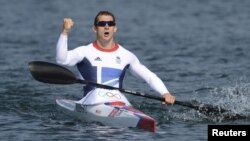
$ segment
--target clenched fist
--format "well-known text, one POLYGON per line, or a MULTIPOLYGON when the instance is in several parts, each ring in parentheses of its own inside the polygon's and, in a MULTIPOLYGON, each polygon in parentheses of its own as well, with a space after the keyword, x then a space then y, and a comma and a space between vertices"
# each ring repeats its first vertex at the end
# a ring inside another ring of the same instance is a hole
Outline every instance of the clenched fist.
POLYGON ((63 25, 63 29, 62 34, 67 35, 70 31, 74 24, 73 20, 70 18, 64 18, 63 25))

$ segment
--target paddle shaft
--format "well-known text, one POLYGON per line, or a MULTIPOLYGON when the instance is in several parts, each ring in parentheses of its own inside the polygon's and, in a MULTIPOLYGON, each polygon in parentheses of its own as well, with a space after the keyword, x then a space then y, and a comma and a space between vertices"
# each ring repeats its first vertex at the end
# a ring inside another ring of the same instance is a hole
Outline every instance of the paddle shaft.
MULTIPOLYGON (((145 93, 128 90, 124 89, 96 83, 94 82, 86 81, 88 80, 77 79, 75 75, 69 70, 59 65, 51 63, 39 61, 34 61, 29 63, 29 69, 33 77, 37 80, 41 82, 47 83, 58 84, 72 84, 79 83, 92 86, 101 88, 114 90, 118 90, 122 92, 134 95, 156 100, 163 102, 165 101, 165 98, 157 96, 151 95, 145 93)), ((175 101, 174 105, 175 104, 191 108, 199 111, 205 114, 206 115, 214 114, 218 115, 224 112, 229 112, 228 110, 222 109, 216 106, 211 105, 207 104, 201 104, 197 102, 179 101, 175 101)))
MULTIPOLYGON (((118 91, 122 92, 134 95, 134 96, 138 96, 147 98, 157 100, 163 102, 165 101, 165 98, 157 96, 146 94, 147 93, 138 92, 130 90, 123 89, 119 88, 106 85, 104 85, 88 81, 79 79, 78 80, 77 78, 76 83, 87 84, 85 85, 90 85, 101 88, 115 90, 120 90, 118 91)), ((186 102, 179 101, 175 101, 175 104, 188 107, 190 108, 194 108, 195 107, 191 104, 186 102)))

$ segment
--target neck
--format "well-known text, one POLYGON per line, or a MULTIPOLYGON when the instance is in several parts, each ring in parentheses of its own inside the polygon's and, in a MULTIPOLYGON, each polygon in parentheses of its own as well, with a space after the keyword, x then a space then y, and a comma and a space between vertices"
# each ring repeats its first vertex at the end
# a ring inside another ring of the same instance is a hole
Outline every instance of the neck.
POLYGON ((96 42, 93 42, 93 46, 97 49, 104 52, 111 52, 116 51, 119 47, 117 43, 113 43, 113 45, 109 45, 108 47, 108 45, 104 47, 102 46, 101 48, 101 44, 98 44, 98 41, 94 41, 96 42))
POLYGON ((103 41, 97 40, 97 42, 98 46, 104 49, 111 49, 115 47, 115 41, 114 40, 108 41, 103 41))

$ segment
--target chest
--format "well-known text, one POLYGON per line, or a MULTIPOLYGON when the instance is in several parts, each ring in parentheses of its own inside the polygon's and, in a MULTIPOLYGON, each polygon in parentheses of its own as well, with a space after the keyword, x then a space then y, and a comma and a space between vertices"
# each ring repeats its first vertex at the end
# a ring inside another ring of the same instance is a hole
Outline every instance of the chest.
POLYGON ((88 54, 86 57, 92 65, 92 66, 101 67, 110 67, 119 69, 123 69, 125 66, 129 64, 129 58, 128 58, 125 56, 121 54, 117 53, 97 53, 93 54, 88 54))

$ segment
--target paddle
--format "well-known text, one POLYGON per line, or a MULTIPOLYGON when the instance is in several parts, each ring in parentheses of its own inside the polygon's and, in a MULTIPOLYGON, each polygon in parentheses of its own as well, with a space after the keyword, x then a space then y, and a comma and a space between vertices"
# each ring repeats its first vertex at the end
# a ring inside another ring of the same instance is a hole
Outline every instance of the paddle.
MULTIPOLYGON (((39 61, 34 61, 29 63, 29 69, 33 77, 37 80, 41 82, 47 83, 58 84, 72 84, 79 83, 87 85, 95 86, 95 87, 114 90, 118 90, 122 92, 134 95, 156 100, 164 102, 166 100, 162 97, 154 96, 155 95, 150 95, 145 93, 128 90, 114 87, 106 85, 96 83, 84 80, 79 79, 69 70, 59 65, 58 65, 51 63, 39 61)), ((224 113, 230 113, 230 111, 228 110, 222 109, 219 107, 207 104, 202 104, 195 101, 189 102, 185 101, 177 101, 176 99, 175 104, 195 109, 208 116, 218 116, 224 113)), ((241 115, 234 115, 229 115, 231 119, 232 117, 233 116, 237 118, 241 118, 241 115)))

